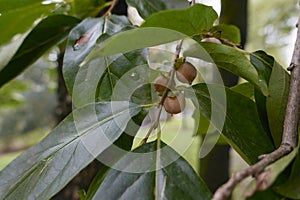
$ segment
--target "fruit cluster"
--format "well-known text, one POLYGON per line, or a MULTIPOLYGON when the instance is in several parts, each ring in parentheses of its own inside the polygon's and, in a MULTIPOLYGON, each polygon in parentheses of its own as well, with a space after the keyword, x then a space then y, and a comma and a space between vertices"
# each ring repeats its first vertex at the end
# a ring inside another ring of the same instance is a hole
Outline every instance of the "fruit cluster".
MULTIPOLYGON (((167 112, 171 114, 177 114, 181 112, 185 107, 185 98, 182 92, 175 92, 171 91, 171 88, 168 89, 169 79, 163 75, 162 75, 158 77, 157 77, 154 82, 154 87, 157 92, 162 95, 165 91, 169 91, 163 105, 166 111, 167 112)), ((176 76, 179 81, 183 83, 185 83, 192 84, 192 83, 195 78, 197 74, 197 70, 191 63, 184 61, 180 62, 178 67, 175 67, 176 71, 176 76)), ((170 80, 173 81, 175 80, 170 80)))

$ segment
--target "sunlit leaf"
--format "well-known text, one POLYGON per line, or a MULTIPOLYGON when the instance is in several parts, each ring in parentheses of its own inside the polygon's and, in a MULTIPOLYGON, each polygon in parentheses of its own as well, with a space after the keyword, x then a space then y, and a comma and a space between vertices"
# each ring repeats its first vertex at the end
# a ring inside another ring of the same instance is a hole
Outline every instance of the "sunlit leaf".
POLYGON ((195 5, 186 9, 180 10, 168 10, 159 12, 149 16, 141 26, 142 27, 159 27, 171 29, 185 34, 190 36, 201 33, 210 29, 217 18, 217 14, 212 7, 207 6, 200 4, 195 4, 195 5))
POLYGON ((80 22, 78 19, 70 16, 62 15, 53 15, 48 17, 43 20, 36 26, 33 29, 27 36, 15 54, 11 59, 9 63, 0 71, 0 87, 4 84, 11 80, 25 70, 28 66, 34 62, 40 57, 48 50, 52 47, 65 39, 69 32, 76 24, 80 22))
POLYGON ((233 25, 219 24, 220 25, 213 26, 209 32, 213 36, 217 38, 221 38, 226 40, 235 44, 240 44, 241 40, 240 31, 237 27, 233 25))
POLYGON ((120 53, 124 53, 139 49, 141 49, 171 42, 182 39, 187 38, 187 36, 179 32, 168 29, 155 27, 146 27, 144 28, 138 28, 122 32, 115 35, 106 40, 101 46, 95 48, 91 54, 88 59, 91 59, 97 56, 106 56, 120 53))
POLYGON ((55 8, 57 3, 44 4, 42 0, 22 0, 24 1, 16 0, 1 0, 0 3, 0 45, 9 42, 16 34, 20 34, 24 33, 29 30, 33 26, 34 22, 42 17, 46 16, 52 13, 55 8))

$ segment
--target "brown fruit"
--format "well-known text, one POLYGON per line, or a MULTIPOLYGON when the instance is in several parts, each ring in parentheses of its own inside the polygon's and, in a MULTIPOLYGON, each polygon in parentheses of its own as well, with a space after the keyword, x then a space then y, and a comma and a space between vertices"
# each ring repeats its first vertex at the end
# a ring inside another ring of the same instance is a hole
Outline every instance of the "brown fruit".
POLYGON ((203 42, 207 42, 219 44, 222 44, 222 42, 218 39, 214 37, 207 37, 209 38, 205 38, 200 41, 203 42))
POLYGON ((171 114, 177 114, 183 111, 185 107, 185 99, 183 94, 181 92, 179 95, 172 97, 168 97, 166 98, 164 103, 164 107, 166 111, 167 112, 171 114))
POLYGON ((182 83, 186 83, 191 84, 195 78, 197 74, 197 70, 196 69, 192 64, 188 62, 184 62, 177 70, 176 75, 178 80, 182 82, 182 83))
POLYGON ((168 83, 168 79, 164 76, 160 75, 162 76, 157 77, 154 82, 154 87, 157 92, 162 93, 164 92, 167 87, 168 83))

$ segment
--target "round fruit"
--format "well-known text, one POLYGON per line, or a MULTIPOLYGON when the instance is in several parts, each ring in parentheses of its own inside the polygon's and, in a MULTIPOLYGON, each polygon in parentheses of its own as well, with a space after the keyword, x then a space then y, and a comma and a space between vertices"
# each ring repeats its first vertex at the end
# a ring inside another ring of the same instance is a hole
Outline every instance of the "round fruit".
POLYGON ((218 39, 214 37, 207 37, 209 38, 205 38, 200 41, 203 42, 209 42, 218 44, 222 44, 222 42, 218 39))
POLYGON ((181 92, 179 95, 172 97, 168 97, 166 98, 164 103, 164 107, 166 111, 167 112, 171 114, 177 114, 181 112, 185 107, 185 99, 183 94, 181 92))
POLYGON ((184 62, 177 70, 176 75, 178 80, 182 82, 183 83, 187 83, 191 84, 195 78, 197 74, 197 70, 196 69, 192 64, 188 62, 184 62))
POLYGON ((168 79, 164 76, 160 75, 162 76, 157 77, 154 82, 154 87, 157 92, 162 93, 166 90, 168 83, 168 79))

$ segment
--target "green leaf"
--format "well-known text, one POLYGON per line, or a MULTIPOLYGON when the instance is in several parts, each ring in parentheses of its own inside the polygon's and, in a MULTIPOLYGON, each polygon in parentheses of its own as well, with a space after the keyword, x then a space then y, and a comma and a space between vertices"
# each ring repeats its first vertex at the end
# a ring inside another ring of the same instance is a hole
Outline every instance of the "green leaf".
POLYGON ((257 51, 250 54, 250 60, 252 64, 256 69, 258 73, 259 79, 260 80, 264 82, 264 84, 268 85, 274 63, 274 58, 271 56, 262 51, 257 51))
POLYGON ((56 193, 62 188, 78 173, 116 140, 117 140, 124 131, 132 117, 138 114, 142 109, 138 106, 125 102, 107 102, 103 103, 91 104, 76 110, 70 115, 59 125, 41 142, 25 152, 11 163, 4 169, 0 173, 0 178, 1 182, 0 189, 0 199, 48 199, 56 193))
POLYGON ((96 47, 87 59, 89 60, 96 57, 101 56, 106 56, 120 53, 124 53, 136 50, 154 46, 171 42, 186 38, 188 37, 181 33, 169 29, 154 27, 148 27, 144 28, 138 28, 131 30, 126 31, 116 34, 108 39, 103 43, 99 46, 96 47))
POLYGON ((78 191, 78 195, 80 200, 86 200, 86 193, 84 189, 82 189, 78 191))
POLYGON ((247 82, 231 87, 230 89, 250 99, 253 99, 254 101, 254 89, 253 85, 248 82, 247 82))
MULTIPOLYGON (((80 65, 91 51, 95 47, 97 39, 101 36, 107 37, 121 30, 125 27, 131 24, 128 19, 124 16, 118 16, 112 15, 107 17, 97 18, 88 18, 84 20, 70 32, 67 45, 65 54, 64 59, 63 73, 69 93, 72 94, 75 81, 79 72, 83 69, 80 69, 80 65)), ((98 78, 99 81, 99 75, 95 72, 93 72, 95 76, 91 77, 94 80, 98 78)), ((95 66, 98 72, 101 65, 95 66)), ((101 63, 106 61, 102 59, 97 61, 101 63)), ((90 64, 92 65, 98 63, 96 61, 90 64)), ((89 69, 84 69, 83 72, 89 69)))
POLYGON ((103 0, 73 0, 72 5, 71 3, 73 14, 81 19, 86 18, 91 16, 92 17, 96 16, 103 8, 106 2, 103 0))
POLYGON ((139 15, 143 18, 145 18, 154 13, 159 11, 164 10, 166 9, 166 5, 164 1, 160 0, 145 1, 135 0, 126 0, 127 4, 131 6, 136 8, 138 11, 139 15))
MULTIPOLYGON (((250 61, 252 64, 256 69, 258 73, 258 77, 261 84, 263 84, 267 87, 269 83, 269 81, 274 63, 274 58, 266 54, 265 52, 261 51, 256 51, 258 52, 251 53, 250 56, 250 61)), ((272 138, 269 127, 268 120, 266 105, 266 101, 267 97, 262 94, 259 90, 255 89, 254 93, 255 95, 255 100, 260 119, 263 126, 265 130, 271 138, 272 138)))
POLYGON ((264 130, 260 122, 255 103, 251 100, 242 95, 231 90, 218 85, 202 84, 193 86, 193 91, 189 90, 187 94, 191 97, 195 94, 197 99, 192 98, 193 103, 206 118, 210 119, 212 124, 216 127, 218 131, 224 135, 228 143, 242 156, 244 160, 250 164, 256 163, 259 155, 271 152, 274 148, 272 142, 264 130), (225 101, 222 92, 226 92, 226 98, 225 101))
MULTIPOLYGON (((257 109, 260 120, 261 123, 263 127, 270 139, 271 140, 273 141, 271 133, 269 127, 267 112, 266 105, 266 96, 263 95, 259 90, 255 88, 254 91, 255 102, 257 109)), ((273 143, 274 145, 274 142, 273 143)))
POLYGON ((217 14, 212 7, 199 4, 195 4, 195 5, 183 10, 168 10, 159 12, 149 16, 141 26, 142 27, 160 27, 175 30, 182 33, 190 36, 201 33, 210 29, 217 18, 217 14))
MULTIPOLYGON (((119 54, 113 57, 111 63, 107 63, 108 65, 100 80, 98 84, 97 93, 97 101, 110 101, 111 99, 116 100, 130 100, 132 96, 138 88, 150 82, 149 80, 150 76, 150 71, 147 60, 148 56, 148 50, 139 50, 123 54, 119 54)), ((142 90, 140 95, 135 97, 145 104, 151 102, 151 90, 142 90)), ((111 59, 109 56, 107 60, 111 59)))
POLYGON ((247 80, 251 83, 255 85, 264 95, 268 95, 268 90, 267 85, 263 82, 259 81, 258 73, 255 68, 247 58, 244 52, 235 48, 223 45, 205 42, 202 42, 201 45, 207 52, 211 58, 207 58, 203 57, 203 55, 199 53, 199 45, 195 44, 190 47, 191 48, 184 52, 184 56, 194 57, 207 60, 204 61, 211 62, 212 59, 217 66, 225 69, 247 80))
POLYGON ((254 193, 255 194, 250 197, 246 198, 248 200, 280 200, 287 199, 282 196, 276 193, 271 189, 273 188, 268 188, 267 190, 263 191, 258 191, 254 193))
POLYGON ((214 37, 219 38, 225 39, 236 44, 240 44, 241 40, 240 31, 237 27, 233 25, 219 24, 220 25, 213 26, 209 32, 212 34, 213 34, 214 37))
POLYGON ((0 93, 0 97, 1 107, 10 107, 14 109, 17 109, 19 105, 22 105, 22 103, 26 103, 26 99, 24 98, 22 98, 25 93, 31 88, 29 83, 25 81, 17 79, 15 79, 15 80, 1 88, 0 93), (21 98, 20 97, 21 94, 21 98))
POLYGON ((17 34, 25 33, 27 31, 32 27, 35 21, 44 16, 51 14, 55 8, 57 3, 43 4, 42 0, 22 0, 24 1, 16 0, 1 0, 0 3, 0 46, 8 42, 17 34))
POLYGON ((288 74, 279 64, 275 62, 273 68, 269 83, 269 96, 267 96, 266 105, 269 124, 269 125, 274 142, 277 147, 280 145, 283 131, 283 127, 288 96, 289 88, 289 83, 290 79, 288 74))
POLYGON ((185 8, 189 6, 188 2, 187 1, 177 0, 170 0, 166 1, 162 0, 142 1, 138 0, 126 0, 127 4, 131 6, 136 8, 139 14, 142 18, 145 18, 149 16, 154 13, 167 9, 180 8, 185 8))
POLYGON ((0 71, 0 87, 6 83, 14 78, 22 72, 31 64, 34 62, 53 46, 59 43, 65 39, 68 33, 79 21, 77 18, 72 17, 64 15, 52 15, 42 20, 27 36, 15 54, 11 59, 9 63, 0 71))
MULTIPOLYGON (((131 150, 134 138, 140 127, 147 113, 146 111, 142 110, 138 115, 134 116, 130 122, 127 126, 125 131, 124 132, 112 146, 107 149, 100 156, 96 157, 101 161, 107 165, 111 166, 122 157, 126 154, 126 152, 131 150), (108 158, 112 160, 110 160, 106 159, 108 158)), ((94 178, 88 189, 87 193, 86 200, 91 200, 95 194, 103 180, 109 168, 108 166, 103 166, 94 178)))
POLYGON ((299 151, 294 161, 290 175, 287 181, 281 184, 275 188, 275 191, 284 196, 293 199, 300 199, 300 169, 300 156, 299 151))
POLYGON ((168 146, 155 142, 151 142, 140 147, 123 157, 108 173, 95 195, 93 199, 173 199, 211 199, 211 194, 204 183, 193 170, 192 168, 181 156, 168 146))
MULTIPOLYGON (((272 199, 276 197, 278 198, 281 195, 276 194, 275 192, 279 183, 281 186, 282 182, 280 175, 290 166, 290 164, 293 160, 297 154, 298 150, 298 149, 299 148, 295 149, 289 154, 281 158, 267 167, 265 168, 265 172, 269 174, 264 177, 264 180, 266 184, 266 186, 270 186, 270 189, 264 192, 256 192, 251 199, 255 199, 255 197, 261 197, 268 194, 271 195, 268 197, 273 197, 272 199)), ((254 188, 257 183, 254 179, 250 184, 254 186, 254 188)), ((248 185, 248 191, 250 187, 248 185)))

